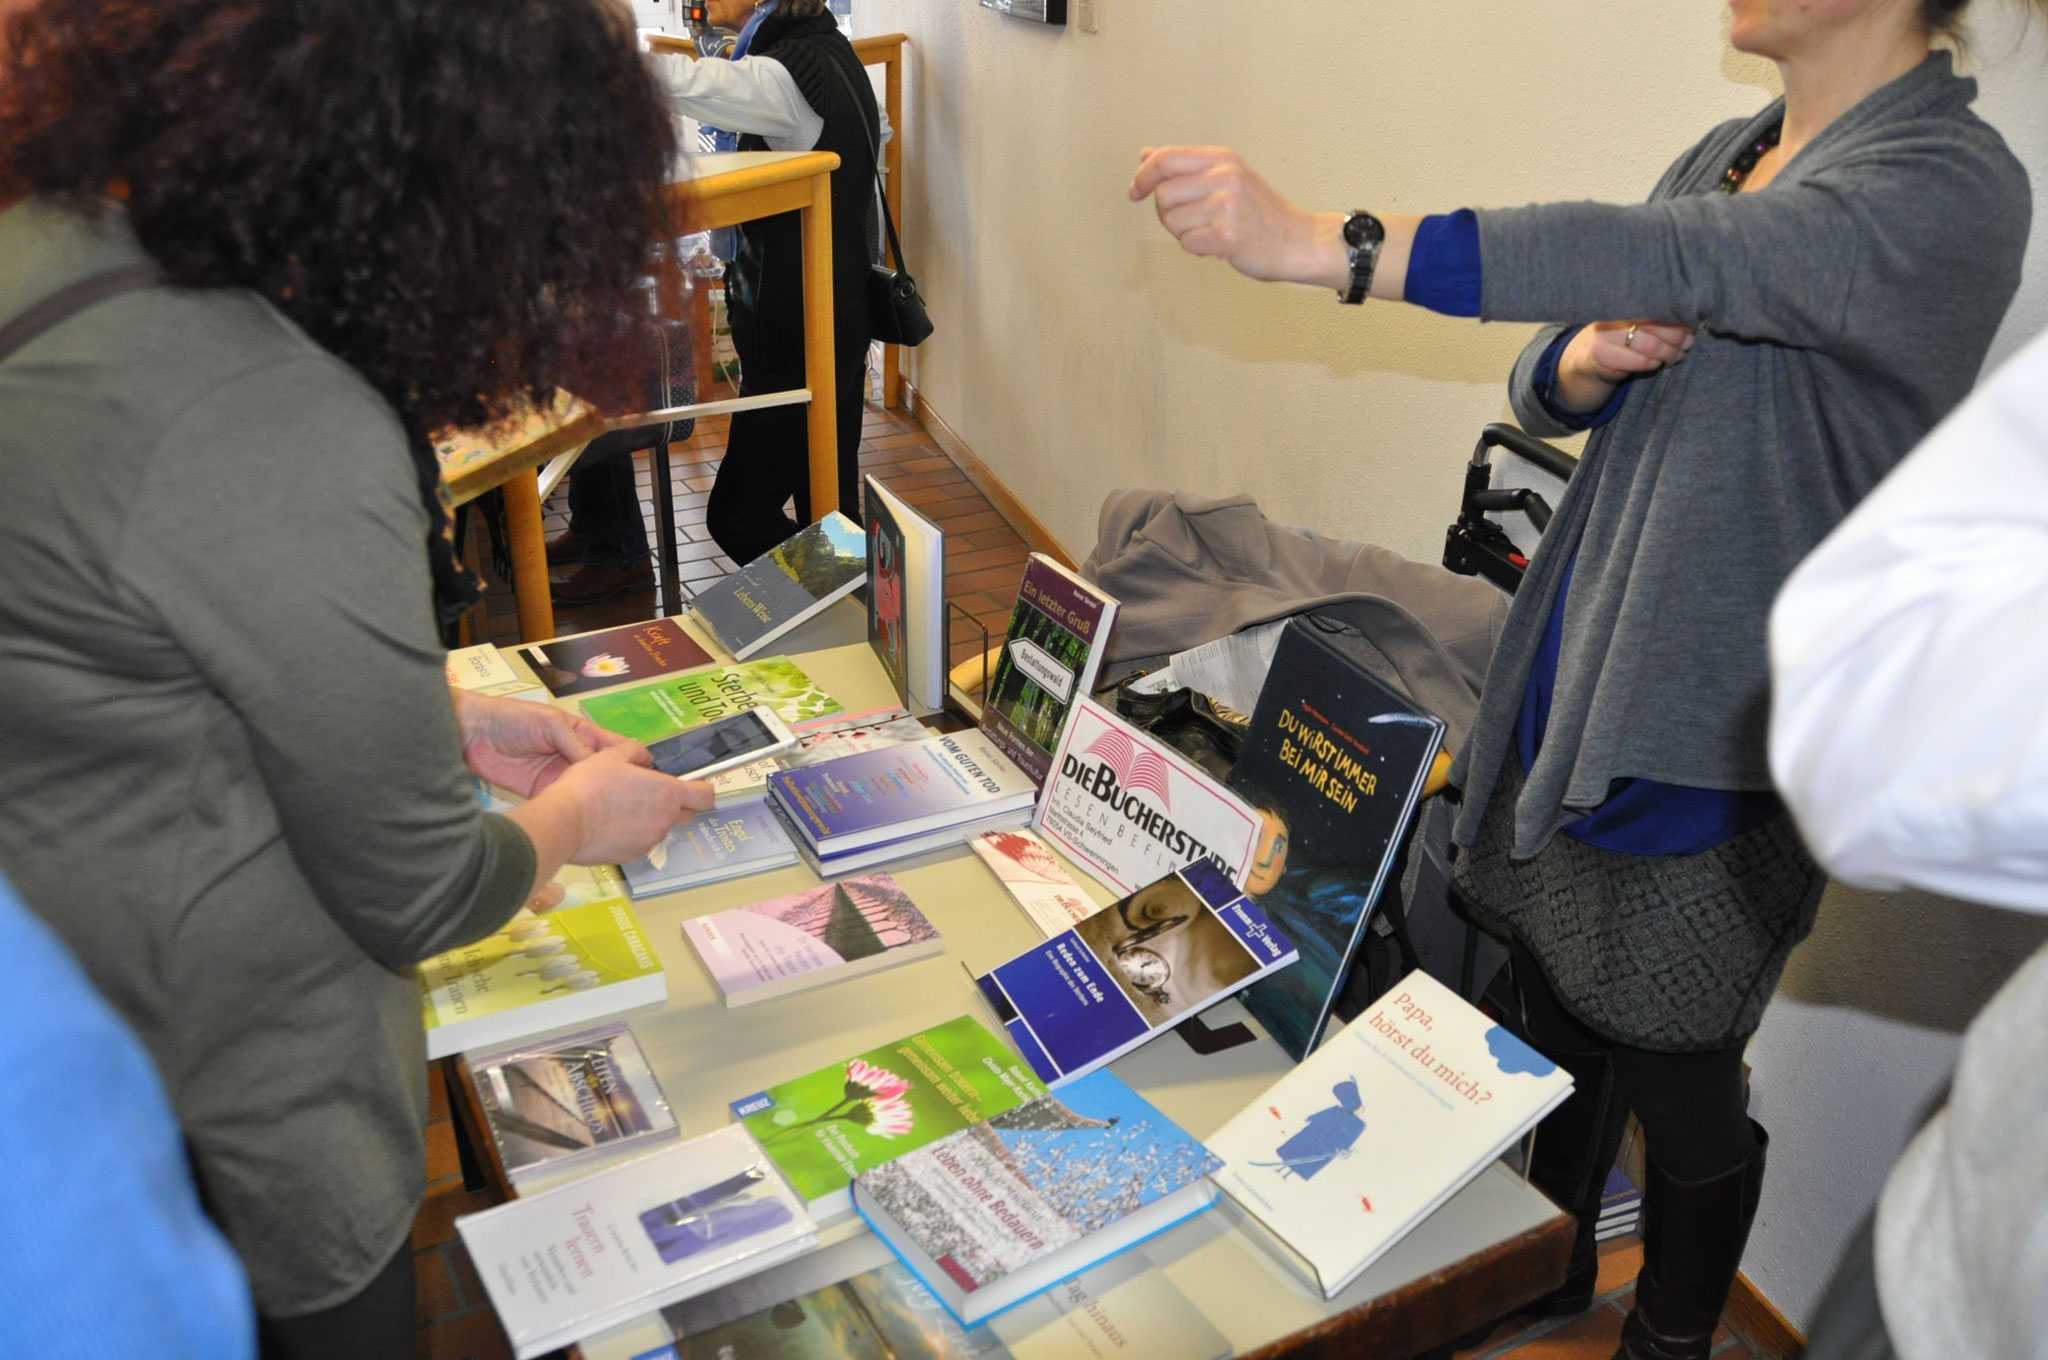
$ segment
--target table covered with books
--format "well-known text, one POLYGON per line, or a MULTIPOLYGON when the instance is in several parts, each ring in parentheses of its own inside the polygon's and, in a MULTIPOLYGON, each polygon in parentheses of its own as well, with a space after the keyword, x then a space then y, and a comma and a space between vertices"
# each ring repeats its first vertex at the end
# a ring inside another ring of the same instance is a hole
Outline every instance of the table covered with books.
MULTIPOLYGON (((1030 999, 976 985, 976 975, 1035 958, 1085 998, 1088 969, 1060 961, 1058 922, 1033 920, 977 854, 957 845, 820 874, 802 860, 669 892, 636 892, 630 904, 660 982, 638 1008, 607 1015, 591 946, 548 916, 523 917, 477 948, 561 1009, 538 1037, 521 1037, 519 1020, 449 1031, 433 1051, 464 1047, 466 1133, 515 1200, 461 1225, 477 1266, 522 1356, 563 1344, 564 1333, 516 1332, 504 1293, 557 1320, 595 1303, 622 1258, 644 1288, 668 1290, 700 1265, 695 1296, 617 1318, 577 1341, 585 1360, 715 1356, 1141 1356, 1153 1360, 1269 1355, 1421 1356, 1562 1281, 1570 1221, 1488 1149, 1475 1176, 1429 1211, 1464 1168, 1436 1165, 1432 1118, 1467 1120, 1499 1090, 1506 1105, 1546 1067, 1496 1027, 1464 1025, 1456 995, 1417 975, 1324 1043, 1301 1069, 1232 996, 1203 1008, 1195 1037, 1166 1032, 1182 1015, 1157 1016, 1100 1070, 1040 1050, 1027 1062, 1010 1043, 1037 1044, 1030 999), (1267 1216, 1312 1214, 1304 1236, 1363 1243, 1396 1219, 1420 1218, 1328 1299, 1315 1279, 1330 1266, 1295 1254, 1239 1202, 1272 1194, 1267 1216), (786 977, 776 933, 804 925, 840 914, 863 943, 821 981, 786 977), (552 1078, 520 1060, 566 1035, 603 1060, 552 1078), (1024 1299, 968 1329, 951 1315, 999 1296, 1005 1279, 1024 1299), (849 1211, 844 1175, 833 1162, 860 1164, 859 1212, 849 1211), (781 979, 750 1000, 737 979, 750 971, 781 979), (1239 1024, 1253 1040, 1224 1048, 1204 1039, 1239 1024), (896 1141, 919 1151, 873 1166, 896 1141)), ((849 729, 849 751, 902 739, 901 696, 868 640, 867 612, 852 598, 830 605, 743 663, 692 617, 636 626, 648 636, 477 661, 467 682, 517 690, 549 672, 564 704, 635 693, 597 684, 667 672, 627 707, 679 722, 693 690, 788 706, 794 722, 849 729)), ((1165 947, 1188 910, 1155 924, 1129 901, 1088 920, 1120 922, 1121 948, 1185 980, 1193 966, 1165 947)), ((1255 923, 1265 920, 1229 877, 1200 859, 1178 881, 1182 899, 1255 923)), ((1092 907, 1127 897, 1061 858, 1092 907)), ((603 872, 569 888, 570 907, 608 891, 603 872)), ((1143 970, 1125 969, 1131 996, 1166 998, 1143 970)), ((974 822, 1025 825, 1030 806, 974 822)), ((719 808, 735 820, 750 804, 743 789, 719 808)))

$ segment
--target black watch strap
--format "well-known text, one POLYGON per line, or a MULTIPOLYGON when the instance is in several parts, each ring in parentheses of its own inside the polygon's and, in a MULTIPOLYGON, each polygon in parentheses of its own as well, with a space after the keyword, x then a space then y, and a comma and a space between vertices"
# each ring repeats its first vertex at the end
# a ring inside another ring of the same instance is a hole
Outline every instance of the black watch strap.
POLYGON ((1354 210, 1346 218, 1342 228, 1342 235, 1347 248, 1351 277, 1349 287, 1338 293, 1339 300, 1346 304, 1361 304, 1368 295, 1379 252, 1384 239, 1384 225, 1366 210, 1354 210))

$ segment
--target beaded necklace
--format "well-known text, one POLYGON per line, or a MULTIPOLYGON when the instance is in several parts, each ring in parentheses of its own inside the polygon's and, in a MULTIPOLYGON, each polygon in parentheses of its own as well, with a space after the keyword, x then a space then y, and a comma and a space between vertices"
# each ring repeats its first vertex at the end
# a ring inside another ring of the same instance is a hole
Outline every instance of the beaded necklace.
POLYGON ((1735 194, 1764 153, 1778 146, 1782 133, 1782 120, 1763 131, 1755 142, 1741 151, 1726 169, 1717 187, 1722 193, 1735 194))

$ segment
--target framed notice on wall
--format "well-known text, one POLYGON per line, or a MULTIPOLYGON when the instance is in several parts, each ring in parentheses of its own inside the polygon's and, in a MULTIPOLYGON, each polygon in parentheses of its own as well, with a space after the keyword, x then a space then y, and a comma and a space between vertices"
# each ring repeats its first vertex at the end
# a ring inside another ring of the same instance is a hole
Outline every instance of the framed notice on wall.
POLYGON ((979 0, 981 6, 1015 17, 1044 23, 1064 25, 1066 21, 1067 0, 979 0))

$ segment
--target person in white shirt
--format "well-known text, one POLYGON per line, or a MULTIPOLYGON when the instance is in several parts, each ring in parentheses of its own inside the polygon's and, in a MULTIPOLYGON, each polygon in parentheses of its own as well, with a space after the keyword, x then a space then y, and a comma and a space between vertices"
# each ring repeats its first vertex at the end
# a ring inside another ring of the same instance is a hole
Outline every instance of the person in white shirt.
MULTIPOLYGON (((1769 748, 1772 772, 1814 855, 1838 879, 1880 891, 1912 887, 2031 913, 2048 914, 2048 333, 2010 360, 1906 459, 1789 578, 1770 616, 1774 698, 1769 748)), ((1898 1355, 1908 1360, 2048 1360, 2048 947, 2020 967, 1966 1030, 1948 1105, 1927 1123, 1894 1167, 1877 1206, 1874 1239, 1854 1247, 1814 1328, 1809 1358, 1898 1355), (1864 1309, 1872 1255, 1881 1325, 1864 1309)))

